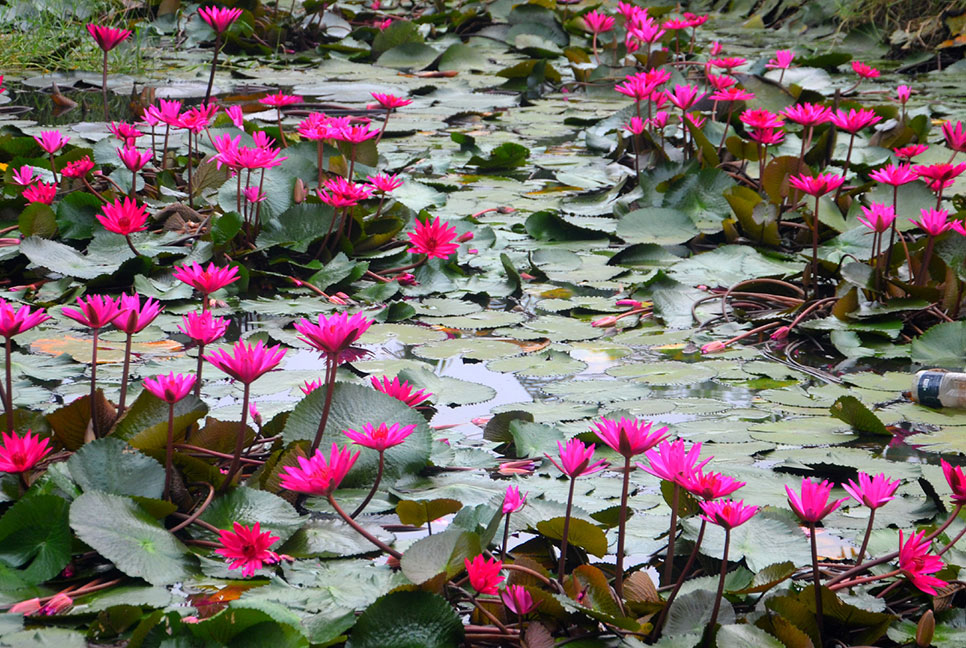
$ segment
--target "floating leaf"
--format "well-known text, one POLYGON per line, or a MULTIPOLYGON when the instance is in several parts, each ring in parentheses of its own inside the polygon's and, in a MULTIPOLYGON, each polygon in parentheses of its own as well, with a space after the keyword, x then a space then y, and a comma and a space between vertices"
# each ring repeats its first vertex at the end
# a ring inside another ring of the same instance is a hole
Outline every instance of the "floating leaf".
POLYGON ((854 429, 860 432, 881 436, 891 437, 892 435, 878 417, 855 397, 846 395, 839 398, 830 408, 831 415, 849 424, 854 429))
MULTIPOLYGON (((567 533, 569 544, 580 548, 595 556, 602 557, 607 553, 607 538, 603 531, 598 527, 584 520, 577 518, 571 518, 567 533)), ((564 517, 555 517, 537 523, 537 530, 543 535, 553 540, 561 540, 563 536, 564 517)))
POLYGON ((397 591, 382 597, 364 611, 356 622, 346 648, 410 648, 417 645, 423 648, 450 648, 461 643, 464 635, 462 622, 449 602, 439 595, 420 591, 397 591))
POLYGON ((95 490, 110 494, 160 499, 162 494, 165 478, 164 468, 158 461, 137 451, 119 438, 109 437, 88 442, 71 456, 67 463, 71 476, 84 492, 95 490))

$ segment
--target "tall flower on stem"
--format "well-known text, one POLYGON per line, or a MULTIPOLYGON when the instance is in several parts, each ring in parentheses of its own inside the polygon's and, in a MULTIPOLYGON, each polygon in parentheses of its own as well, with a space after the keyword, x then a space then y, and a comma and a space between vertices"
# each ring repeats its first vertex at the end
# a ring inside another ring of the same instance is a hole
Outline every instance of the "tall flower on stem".
MULTIPOLYGON (((874 125, 883 119, 873 111, 865 108, 859 110, 851 109, 847 112, 840 109, 830 116, 829 121, 840 130, 850 133, 850 140, 842 174, 843 179, 848 176, 855 137, 857 133, 865 127, 874 125)), ((841 191, 841 184, 836 191, 836 199, 841 191)))
POLYGON ((471 561, 465 557, 464 562, 471 586, 479 593, 494 595, 498 593, 498 587, 505 579, 500 573, 503 568, 503 562, 494 558, 487 559, 481 553, 471 561))
POLYGON ((87 25, 87 30, 103 53, 102 78, 102 93, 105 121, 109 120, 107 88, 108 52, 132 35, 132 31, 125 29, 120 29, 97 25, 91 23, 87 25))
POLYGON ((790 68, 795 56, 794 50, 777 50, 775 53, 775 58, 768 61, 765 66, 766 69, 780 69, 781 71, 778 83, 782 84, 785 71, 790 68))
POLYGON ((576 478, 583 475, 589 475, 605 469, 608 465, 605 460, 592 461, 595 448, 594 443, 586 447, 579 439, 570 439, 565 446, 562 442, 558 442, 559 457, 560 463, 548 454, 544 454, 559 470, 569 477, 570 483, 562 533, 560 555, 558 569, 558 579, 562 580, 565 573, 566 560, 569 537, 569 529, 576 478))
POLYGON ((811 275, 809 283, 813 285, 813 294, 817 289, 817 277, 818 265, 817 252, 819 239, 818 235, 819 225, 819 201, 820 197, 840 187, 844 182, 844 177, 831 174, 820 174, 814 177, 803 174, 789 177, 789 184, 796 189, 804 193, 815 197, 815 206, 812 217, 812 258, 810 270, 811 275))
MULTIPOLYGON (((898 215, 898 186, 914 181, 918 176, 912 169, 911 163, 897 165, 889 164, 870 173, 869 176, 872 180, 893 186, 893 214, 898 215)), ((894 219, 890 228, 890 239, 884 266, 887 272, 891 265, 892 252, 897 234, 896 223, 894 219)), ((900 240, 905 244, 900 234, 900 240)))
POLYGON ((936 209, 940 209, 942 202, 942 198, 944 189, 950 187, 953 183, 954 179, 966 170, 966 162, 956 164, 946 163, 927 165, 917 165, 913 167, 913 171, 927 182, 927 185, 937 193, 937 200, 936 209))
POLYGON ((652 431, 652 422, 638 419, 628 419, 622 418, 618 421, 602 418, 600 422, 594 422, 596 436, 624 458, 623 479, 619 518, 615 573, 615 587, 618 597, 622 597, 624 547, 627 504, 628 500, 630 472, 634 469, 630 462, 634 456, 644 453, 666 439, 668 428, 662 427, 652 431))
POLYGON ((858 484, 849 479, 848 484, 842 486, 857 502, 869 508, 870 512, 869 520, 864 538, 856 560, 856 566, 861 565, 870 537, 873 528, 875 515, 877 509, 893 499, 900 482, 899 480, 892 480, 881 473, 872 477, 861 471, 858 476, 858 484))
POLYGON ((873 235, 872 251, 870 257, 870 263, 875 269, 875 284, 877 289, 881 288, 882 270, 881 258, 883 234, 894 226, 896 215, 894 210, 891 206, 881 203, 874 203, 868 207, 861 206, 862 215, 857 217, 858 221, 870 229, 873 235))
POLYGON ((281 488, 308 495, 325 497, 338 515, 358 533, 381 550, 398 559, 402 554, 393 549, 377 538, 369 533, 339 506, 333 495, 359 456, 358 450, 353 456, 348 448, 341 449, 333 442, 328 458, 319 450, 315 450, 311 458, 297 457, 298 467, 284 466, 280 484, 281 488))
POLYGON ((205 268, 196 262, 180 266, 175 266, 173 277, 191 286, 202 293, 202 307, 204 312, 208 310, 209 295, 214 292, 238 280, 238 266, 218 267, 211 263, 205 268))
POLYGON ((236 521, 233 524, 233 531, 219 530, 219 539, 222 546, 214 552, 224 557, 229 564, 229 570, 241 568, 243 577, 252 576, 257 569, 261 569, 266 564, 273 564, 279 562, 280 556, 268 548, 280 538, 267 531, 261 531, 260 523, 256 522, 252 527, 245 526, 236 521))
POLYGON ((930 575, 942 569, 944 565, 941 559, 937 556, 929 555, 930 547, 930 542, 928 538, 924 538, 926 531, 920 531, 909 536, 905 541, 901 529, 900 531, 899 565, 902 574, 908 578, 913 585, 925 593, 936 596, 936 587, 946 587, 948 583, 930 575))
POLYGON ((5 339, 5 366, 6 390, 0 390, 4 405, 6 429, 10 431, 14 429, 12 394, 12 338, 51 318, 41 309, 32 312, 29 306, 23 305, 16 309, 12 304, 0 298, 0 333, 5 339))
POLYGON ((247 418, 248 414, 251 383, 267 372, 273 369, 280 363, 286 352, 277 345, 268 348, 260 339, 253 345, 239 341, 234 344, 231 354, 224 350, 217 350, 203 357, 215 366, 235 379, 241 381, 244 385, 241 418, 231 463, 221 488, 222 491, 226 490, 231 484, 240 467, 240 460, 244 445, 247 418))
POLYGON ((51 131, 41 131, 41 135, 32 137, 38 144, 50 157, 51 171, 54 177, 55 186, 57 182, 57 173, 54 158, 54 154, 66 145, 70 138, 62 135, 58 129, 51 131))
POLYGON ((92 349, 90 395, 91 421, 95 437, 100 438, 100 432, 97 411, 97 403, 95 399, 98 341, 100 329, 108 325, 122 312, 120 298, 116 301, 107 296, 99 295, 89 295, 83 298, 77 297, 78 308, 64 307, 61 312, 66 316, 92 329, 92 349))
POLYGON ((746 505, 742 501, 724 500, 726 501, 704 502, 699 503, 702 510, 702 519, 722 527, 725 533, 721 570, 715 602, 708 628, 709 635, 713 637, 723 595, 725 582, 728 569, 728 557, 730 541, 730 533, 732 529, 746 522, 757 513, 759 507, 746 505))
POLYGON ((423 221, 417 220, 414 231, 407 234, 412 246, 409 251, 418 254, 424 254, 428 258, 448 258, 459 246, 459 242, 452 242, 457 236, 456 227, 440 221, 438 216, 432 221, 423 221))
POLYGON ((506 516, 503 540, 501 551, 501 555, 504 560, 506 559, 508 541, 509 539, 510 517, 512 513, 519 511, 526 505, 526 493, 521 494, 518 486, 508 486, 504 498, 502 506, 502 513, 506 516))
POLYGON ((204 347, 223 336, 229 323, 227 319, 213 316, 210 311, 204 311, 200 313, 194 312, 182 316, 182 324, 177 325, 179 330, 194 341, 198 346, 195 392, 195 397, 200 397, 200 393, 204 354, 204 347))
POLYGON ((823 633, 823 618, 820 574, 818 564, 816 525, 829 514, 839 508, 848 498, 843 498, 829 502, 832 486, 827 480, 818 483, 803 477, 798 494, 787 486, 785 488, 790 506, 801 521, 809 530, 811 546, 813 573, 813 581, 819 638, 821 643, 821 637, 823 633))
POLYGON ((381 140, 386 130, 391 113, 395 109, 403 107, 411 104, 412 100, 406 99, 389 94, 379 93, 372 92, 371 95, 380 106, 386 110, 386 115, 376 140, 377 145, 381 140))
POLYGON ((153 156, 152 152, 147 150, 140 152, 135 148, 127 146, 123 148, 116 148, 120 160, 132 174, 129 196, 133 200, 136 192, 137 176, 137 172, 141 170, 153 156))
POLYGON ((198 8, 198 15, 214 30, 216 37, 209 79, 203 103, 208 104, 211 95, 217 62, 224 34, 230 27, 242 14, 242 10, 238 8, 216 7, 209 7, 198 8))
POLYGON ((361 514, 376 492, 383 476, 384 469, 385 451, 390 448, 402 444, 415 430, 416 424, 402 426, 396 422, 390 426, 383 422, 377 426, 367 423, 361 432, 353 429, 345 430, 344 434, 356 444, 376 450, 379 455, 379 461, 377 473, 372 486, 367 496, 351 515, 352 519, 361 514))
POLYGON ((98 213, 96 217, 106 230, 123 235, 129 248, 136 257, 140 255, 131 241, 130 235, 137 232, 146 230, 148 214, 145 205, 138 206, 134 198, 124 198, 123 200, 117 199, 112 203, 106 204, 101 208, 102 214, 98 213))
POLYGON ((603 33, 610 31, 614 28, 615 20, 614 16, 609 16, 602 12, 594 10, 589 12, 583 16, 586 30, 592 33, 592 49, 597 65, 600 65, 599 56, 597 46, 598 36, 603 33))
POLYGON ((350 348, 368 329, 372 323, 361 312, 350 316, 344 312, 327 317, 319 313, 316 323, 303 318, 294 324, 297 331, 303 336, 299 338, 316 350, 324 357, 326 364, 325 382, 326 386, 326 394, 319 426, 310 450, 315 451, 320 445, 330 411, 338 365, 356 355, 350 348))
POLYGON ((120 312, 112 321, 117 328, 126 334, 124 361, 122 373, 122 381, 118 407, 119 414, 125 410, 128 383, 133 335, 141 331, 154 321, 162 309, 159 303, 150 297, 142 306, 139 295, 121 295, 119 299, 120 312))
POLYGON ((155 378, 148 378, 143 381, 143 387, 155 396, 168 404, 168 424, 165 466, 165 479, 162 499, 169 499, 173 461, 174 439, 174 408, 175 404, 189 394, 197 378, 193 375, 176 374, 172 372, 167 375, 159 375, 155 378))
POLYGON ((675 540, 677 532, 677 518, 680 489, 687 487, 694 472, 708 463, 711 457, 699 463, 701 447, 701 443, 693 443, 688 449, 682 439, 671 442, 663 441, 654 449, 647 449, 646 456, 650 465, 637 463, 642 470, 673 484, 673 490, 671 506, 671 518, 668 535, 668 548, 664 570, 664 581, 670 581, 672 573, 675 540))
POLYGON ((294 95, 287 95, 281 92, 270 94, 258 100, 264 105, 276 108, 277 114, 277 123, 281 148, 287 148, 287 142, 282 129, 282 108, 286 106, 300 103, 303 101, 302 97, 294 95))
POLYGON ((949 220, 947 210, 935 209, 920 209, 921 215, 920 220, 908 219, 915 225, 921 228, 928 236, 928 240, 915 281, 915 285, 920 286, 924 284, 929 274, 929 264, 934 247, 936 237, 952 228, 955 222, 949 220))

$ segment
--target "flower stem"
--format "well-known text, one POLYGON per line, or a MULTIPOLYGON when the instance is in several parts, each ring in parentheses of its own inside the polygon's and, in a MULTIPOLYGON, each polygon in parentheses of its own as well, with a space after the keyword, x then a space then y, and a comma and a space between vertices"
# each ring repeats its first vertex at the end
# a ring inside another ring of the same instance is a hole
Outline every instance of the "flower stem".
POLYGON ((819 229, 819 215, 820 195, 815 195, 815 208, 813 213, 812 234, 812 257, 809 282, 813 297, 817 296, 817 281, 818 269, 817 250, 819 239, 818 231, 819 229))
POLYGON ((214 48, 214 52, 209 79, 203 104, 208 104, 211 95, 217 62, 221 44, 221 33, 219 32, 216 36, 216 40, 214 48))
POLYGON ((196 398, 200 398, 201 387, 202 383, 201 379, 203 366, 203 354, 205 345, 199 343, 196 370, 196 380, 194 388, 194 395, 196 398))
POLYGON ((571 477, 570 482, 567 504, 562 532, 560 555, 558 567, 558 580, 562 582, 565 572, 569 530, 575 486, 575 477, 571 477))
POLYGON ((318 448, 321 442, 329 414, 334 391, 336 372, 336 366, 334 361, 328 354, 326 357, 326 394, 322 413, 316 435, 310 450, 310 454, 315 452, 318 448))
POLYGON ((715 627, 720 609, 728 566, 728 559, 730 540, 730 529, 725 526, 725 537, 721 569, 717 591, 710 621, 708 627, 708 641, 705 645, 709 648, 713 645, 712 639, 715 632, 715 627))
POLYGON ((227 473, 219 491, 224 492, 229 488, 234 478, 240 467, 240 458, 243 451, 250 393, 250 383, 245 383, 244 387, 241 419, 236 439, 236 443, 231 463, 227 473))
POLYGON ((697 554, 700 548, 707 525, 707 521, 703 519, 695 544, 684 568, 674 586, 654 626, 652 639, 656 639, 658 636, 669 612, 671 606, 696 559, 697 554))
POLYGON ((618 599, 622 599, 623 571, 623 567, 625 536, 625 531, 627 512, 627 506, 629 486, 629 476, 632 469, 630 456, 625 456, 625 460, 622 489, 621 502, 619 513, 618 536, 616 553, 615 574, 614 588, 617 594, 618 599))
POLYGON ((856 560, 856 566, 861 565, 868 545, 873 527, 876 510, 877 509, 873 508, 870 511, 870 515, 865 535, 856 560))
POLYGON ((355 509, 351 515, 353 519, 362 513, 376 492, 383 476, 384 468, 384 451, 379 451, 379 461, 377 473, 373 484, 369 492, 363 502, 355 509))
POLYGON ((386 553, 397 559, 402 557, 401 553, 393 549, 369 533, 347 514, 344 511, 336 502, 331 493, 326 496, 329 502, 338 515, 358 533, 381 550, 386 553))
POLYGON ((507 555, 507 548, 509 536, 509 526, 511 513, 507 513, 506 515, 504 531, 503 537, 503 541, 501 547, 501 560, 505 562, 507 555))
POLYGON ((102 96, 105 122, 109 121, 107 86, 108 62, 108 52, 106 49, 103 53, 102 78, 102 96))
POLYGON ((187 133, 188 137, 187 173, 188 177, 187 184, 187 190, 189 203, 189 207, 193 207, 193 197, 192 158, 193 154, 192 145, 192 133, 190 128, 187 133))
POLYGON ((126 337, 125 350, 125 354, 122 372, 122 380, 118 405, 118 416, 124 411, 126 403, 126 397, 129 380, 130 361, 133 333, 128 333, 126 337))
POLYGON ((172 471, 174 446, 174 403, 169 403, 167 441, 166 448, 165 471, 165 479, 162 499, 167 500, 170 494, 170 487, 172 471))
POLYGON ((672 577, 674 554, 674 548, 677 526, 677 516, 679 503, 680 489, 678 484, 674 482, 671 507, 671 517, 669 527, 667 553, 664 568, 664 582, 669 583, 672 577))
POLYGON ((818 564, 817 541, 815 524, 813 523, 809 526, 813 574, 813 584, 815 595, 816 616, 818 636, 819 640, 818 645, 823 645, 823 620, 822 597, 819 567, 818 564))
POLYGON ((901 572, 900 568, 882 575, 859 578, 843 583, 829 587, 827 588, 831 591, 836 591, 840 589, 849 588, 858 585, 893 577, 899 575, 901 572))
POLYGON ((6 381, 5 406, 6 430, 11 433, 14 429, 14 424, 12 398, 12 341, 10 337, 6 337, 5 342, 5 351, 6 355, 5 362, 6 381))
POLYGON ((915 281, 915 286, 922 286, 926 281, 929 275, 928 268, 934 247, 935 237, 930 235, 928 239, 921 263, 915 281))
POLYGON ((125 235, 125 239, 127 244, 129 248, 135 256, 139 258, 140 254, 136 249, 131 240, 130 235, 125 235))
POLYGON ((93 331, 92 352, 91 375, 89 400, 91 417, 91 422, 94 438, 100 438, 98 422, 96 402, 95 398, 96 386, 97 353, 98 345, 99 329, 95 328, 93 331))

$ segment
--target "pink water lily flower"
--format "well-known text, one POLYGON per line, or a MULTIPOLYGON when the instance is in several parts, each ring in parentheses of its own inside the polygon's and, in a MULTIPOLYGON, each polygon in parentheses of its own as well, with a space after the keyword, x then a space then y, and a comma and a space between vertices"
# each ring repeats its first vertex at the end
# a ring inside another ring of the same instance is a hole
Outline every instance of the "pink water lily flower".
POLYGON ((921 216, 919 220, 911 219, 908 220, 924 231, 929 235, 935 237, 951 229, 954 221, 950 221, 948 211, 943 209, 920 209, 921 216))
POLYGON ((688 445, 685 441, 678 439, 672 442, 662 441, 656 448, 648 450, 645 454, 649 464, 637 463, 639 468, 661 479, 677 484, 686 488, 695 472, 700 469, 710 461, 711 457, 699 462, 702 443, 698 442, 688 445))
POLYGON ((198 8, 198 15, 219 35, 227 31, 232 24, 243 14, 242 9, 238 8, 218 7, 209 7, 198 8))
POLYGON ((952 150, 959 152, 966 152, 966 132, 961 121, 953 122, 947 121, 941 127, 947 146, 952 150))
POLYGON ((868 207, 862 205, 860 210, 864 213, 856 218, 858 221, 876 233, 882 233, 889 230, 896 217, 893 206, 880 203, 874 203, 868 207))
POLYGON ((725 57, 710 60, 708 63, 711 67, 725 69, 730 73, 735 69, 745 64, 747 60, 740 57, 725 57))
POLYGON ((746 522, 758 512, 758 506, 744 505, 744 501, 722 500, 718 501, 702 501, 698 503, 703 512, 700 518, 726 529, 732 529, 746 522))
POLYGON ((800 493, 797 493, 787 486, 785 488, 790 506, 798 517, 805 523, 811 526, 825 518, 829 514, 839 508, 849 497, 843 498, 829 502, 829 498, 833 486, 827 480, 816 482, 804 477, 801 482, 800 493))
POLYGON ((281 92, 270 94, 259 99, 259 103, 276 108, 300 103, 304 102, 302 96, 292 95, 288 95, 281 92))
POLYGON ((858 502, 872 509, 878 508, 892 500, 901 480, 892 480, 881 473, 873 477, 861 471, 858 476, 858 484, 851 480, 843 488, 858 502))
POLYGON ((557 441, 560 463, 548 454, 544 454, 561 472, 572 478, 595 473, 605 469, 609 462, 601 460, 591 463, 595 448, 594 443, 587 446, 578 439, 570 439, 566 445, 557 441))
POLYGON ((782 111, 780 114, 790 121, 806 126, 814 126, 826 123, 830 121, 832 114, 832 109, 819 104, 807 103, 801 103, 789 107, 782 111))
POLYGON ((371 95, 381 107, 387 110, 391 110, 409 105, 413 102, 411 100, 403 98, 390 94, 372 92, 371 95))
POLYGON ((862 78, 867 79, 873 79, 878 78, 881 74, 879 70, 859 61, 852 61, 851 66, 853 71, 862 78))
POLYGON ((157 300, 150 298, 142 305, 138 294, 132 295, 122 294, 119 299, 119 306, 120 312, 112 321, 117 328, 128 334, 135 334, 141 331, 153 322, 160 313, 163 308, 157 300))
POLYGON ((2 434, 2 444, 0 444, 0 472, 11 473, 23 473, 30 470, 46 456, 52 450, 48 447, 49 439, 41 439, 29 430, 22 438, 14 431, 2 434))
POLYGON ((374 176, 367 176, 367 179, 375 189, 384 193, 389 193, 402 186, 404 181, 396 175, 384 174, 379 174, 374 176))
POLYGON ((35 179, 33 166, 24 165, 17 169, 13 170, 12 174, 12 178, 15 183, 22 186, 29 186, 35 179))
POLYGON ((961 466, 954 466, 942 458, 941 465, 944 476, 952 492, 952 502, 957 505, 962 504, 966 504, 966 477, 961 466))
POLYGON ((683 111, 689 110, 707 94, 702 92, 698 86, 677 84, 668 96, 668 100, 675 106, 683 111))
POLYGON ((841 108, 832 115, 831 114, 830 120, 835 126, 842 130, 853 134, 864 128, 875 124, 881 121, 882 117, 878 116, 873 110, 863 108, 858 110, 852 108, 847 112, 841 108))
POLYGON ((910 87, 906 85, 899 85, 897 88, 897 98, 900 103, 904 105, 907 103, 911 96, 912 91, 910 87))
POLYGON ((203 355, 205 359, 231 377, 244 383, 249 384, 278 365, 286 354, 286 350, 277 345, 268 348, 262 340, 258 340, 255 345, 247 344, 240 340, 233 345, 232 354, 222 349, 203 355))
POLYGON ((383 376, 381 381, 374 376, 370 376, 370 381, 374 389, 380 392, 397 399, 404 403, 410 407, 417 407, 423 403, 434 394, 423 390, 417 390, 406 381, 400 382, 398 377, 390 381, 387 376, 383 376))
POLYGON ((192 312, 182 316, 182 323, 177 326, 179 330, 198 344, 207 345, 223 336, 229 323, 229 319, 213 316, 210 311, 192 312))
POLYGON ((196 262, 175 267, 173 277, 193 287, 206 296, 238 280, 238 266, 217 267, 213 262, 205 268, 196 262))
POLYGON ((599 422, 593 423, 597 437, 615 451, 628 459, 636 455, 646 452, 667 438, 667 427, 661 427, 652 431, 652 422, 638 419, 627 419, 613 420, 602 417, 599 422))
POLYGON ((99 329, 111 323, 122 311, 120 297, 116 300, 104 295, 89 295, 75 299, 79 308, 65 307, 61 310, 62 314, 92 329, 99 329))
POLYGON ((520 511, 525 506, 527 493, 521 494, 518 486, 508 486, 506 490, 504 500, 502 506, 502 513, 505 515, 520 511))
POLYGON ((776 114, 764 109, 749 109, 744 111, 739 115, 739 119, 742 123, 751 128, 765 129, 770 128, 781 128, 784 124, 784 120, 781 114, 776 114))
POLYGON ((814 177, 803 174, 789 177, 789 184, 793 187, 809 195, 816 196, 820 196, 834 191, 844 183, 844 177, 829 173, 827 174, 820 174, 814 177))
POLYGON ((112 50, 119 44, 131 36, 132 32, 130 30, 97 25, 89 22, 86 27, 89 33, 95 41, 100 49, 106 52, 112 50))
POLYGON ((22 305, 16 310, 13 305, 0 297, 0 335, 11 338, 36 326, 52 318, 41 308, 33 312, 28 305, 22 305))
POLYGON ((383 452, 389 448, 402 444, 415 430, 416 424, 402 426, 397 423, 390 425, 381 422, 377 427, 366 422, 361 432, 351 429, 342 432, 356 444, 383 452))
POLYGON ((85 155, 83 158, 67 163, 61 170, 61 176, 69 178, 83 178, 96 166, 89 156, 85 155))
POLYGON ((327 317, 322 314, 318 315, 315 323, 303 318, 294 324, 295 329, 301 334, 299 339, 326 356, 340 363, 348 359, 346 352, 369 328, 373 322, 360 312, 350 316, 346 313, 338 313, 327 317))
POLYGON ((539 600, 535 602, 532 596, 523 585, 510 585, 500 591, 500 597, 505 607, 518 616, 524 616, 528 614, 538 607, 540 603, 539 600))
POLYGON ((49 154, 55 153, 65 146, 70 141, 70 137, 66 137, 58 130, 42 131, 40 136, 33 136, 33 138, 43 150, 49 154))
POLYGON ((254 575, 255 571, 262 568, 265 564, 273 564, 279 562, 280 556, 268 548, 277 541, 280 537, 272 535, 270 531, 261 532, 260 525, 257 521, 252 527, 245 526, 236 521, 233 525, 233 531, 219 530, 219 540, 222 546, 214 551, 229 562, 229 570, 241 568, 243 577, 248 577, 254 575))
POLYGON ((328 496, 337 489, 359 456, 360 450, 353 455, 348 448, 341 449, 333 442, 328 459, 324 456, 320 450, 316 450, 312 458, 296 457, 299 467, 285 466, 281 475, 280 487, 284 489, 316 496, 328 496))
POLYGON ((775 53, 775 58, 769 60, 765 65, 766 69, 789 69, 795 57, 795 52, 791 50, 777 50, 775 53))
POLYGON ((143 384, 144 388, 158 398, 170 404, 178 402, 190 393, 196 382, 196 376, 192 374, 176 374, 172 372, 167 375, 159 375, 154 378, 148 378, 144 379, 143 384))
POLYGON ((615 24, 615 18, 599 11, 594 10, 587 13, 582 17, 588 31, 595 34, 601 34, 612 30, 615 24))
POLYGON ((706 501, 712 501, 731 494, 747 484, 720 473, 710 472, 704 473, 702 464, 689 475, 685 472, 685 481, 681 484, 689 493, 706 501))
POLYGON ((899 186, 913 181, 920 176, 912 169, 911 164, 904 164, 896 165, 891 163, 883 167, 874 171, 869 174, 870 178, 879 182, 893 186, 899 186))

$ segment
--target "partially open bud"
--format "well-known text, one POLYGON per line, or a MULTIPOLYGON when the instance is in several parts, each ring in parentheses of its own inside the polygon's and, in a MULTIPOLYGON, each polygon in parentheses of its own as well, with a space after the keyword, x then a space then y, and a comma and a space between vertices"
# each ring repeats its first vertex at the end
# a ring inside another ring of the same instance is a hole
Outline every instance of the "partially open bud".
POLYGON ((591 323, 592 327, 602 328, 614 326, 618 320, 616 316, 606 316, 599 319, 595 320, 591 323))
POLYGON ((58 615, 65 611, 73 605, 73 600, 66 594, 62 593, 58 593, 42 608, 42 613, 46 615, 58 615))
POLYGON ((303 203, 308 195, 308 190, 304 182, 299 178, 297 178, 293 190, 293 201, 295 204, 299 204, 303 203))
POLYGON ((926 648, 930 646, 934 635, 935 625, 935 618, 932 610, 927 610, 922 616, 918 623, 915 638, 916 645, 920 648, 926 648))
POLYGON ((727 347, 724 342, 718 341, 714 341, 709 343, 702 346, 700 350, 702 354, 707 354, 719 352, 724 351, 727 347))
POLYGON ((34 598, 18 602, 9 609, 9 613, 22 614, 25 616, 31 615, 37 613, 42 607, 38 598, 34 598))
POLYGON ((782 326, 777 329, 771 334, 770 338, 773 340, 782 340, 787 338, 790 332, 791 328, 788 326, 782 326))

